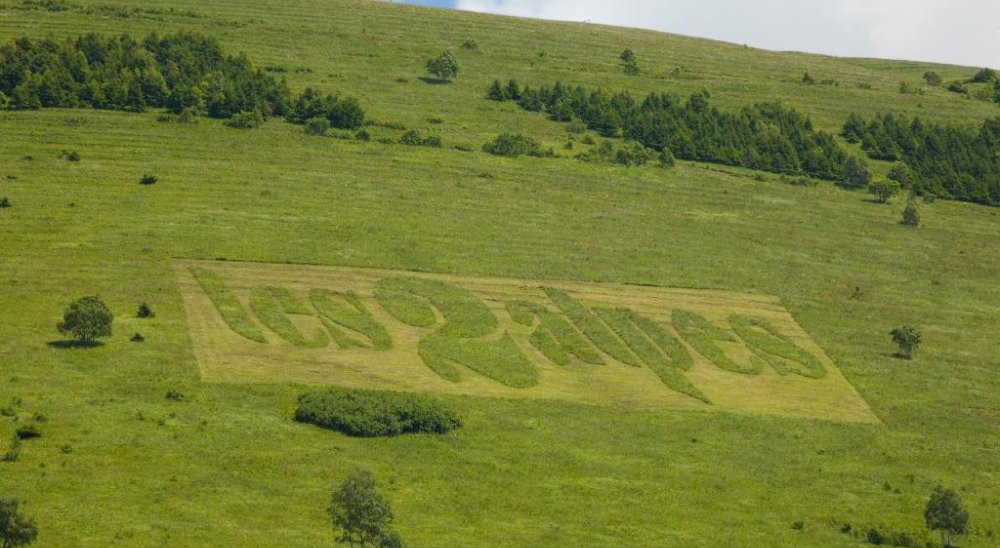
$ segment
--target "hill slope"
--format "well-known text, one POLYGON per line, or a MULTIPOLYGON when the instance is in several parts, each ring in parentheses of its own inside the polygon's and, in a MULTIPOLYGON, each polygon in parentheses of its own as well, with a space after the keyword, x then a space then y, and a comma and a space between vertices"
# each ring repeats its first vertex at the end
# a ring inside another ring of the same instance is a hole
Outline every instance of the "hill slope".
POLYGON ((1000 376, 993 342, 1000 306, 999 210, 945 201, 922 205, 923 227, 900 227, 901 198, 884 207, 833 185, 791 186, 774 175, 688 162, 669 170, 586 163, 566 158, 495 158, 477 150, 500 131, 524 132, 565 156, 566 126, 483 97, 492 80, 512 78, 535 86, 558 81, 637 93, 669 90, 684 96, 707 88, 721 109, 778 99, 811 117, 817 128, 836 133, 849 113, 899 112, 938 121, 978 122, 997 115, 997 106, 926 86, 923 96, 899 94, 900 81, 920 86, 922 73, 934 69, 947 80, 970 77, 975 69, 768 52, 702 40, 591 25, 548 23, 356 1, 145 2, 138 11, 114 11, 99 2, 7 2, 0 5, 0 38, 188 30, 216 36, 228 52, 245 52, 256 65, 280 67, 294 91, 308 86, 358 97, 373 121, 371 142, 306 136, 299 127, 272 118, 258 130, 237 131, 207 118, 194 125, 157 123, 156 115, 84 110, 0 111, 0 191, 14 206, 0 211, 4 245, 0 271, 0 404, 16 414, 0 421, 0 452, 18 425, 44 413, 43 438, 23 443, 17 462, 0 462, 0 495, 20 498, 41 527, 40 544, 317 545, 332 539, 325 510, 331 489, 353 468, 370 468, 394 507, 397 527, 411 545, 845 545, 862 541, 840 531, 845 522, 858 531, 884 523, 892 530, 924 536, 922 507, 935 484, 958 488, 973 516, 967 546, 995 545, 1000 511, 1000 376), (173 262, 177 258, 303 264, 432 272, 452 275, 701 288, 776 296, 868 404, 882 424, 841 423, 745 412, 655 411, 541 400, 443 396, 464 417, 465 427, 450 436, 360 440, 294 423, 289 418, 302 385, 203 383, 173 262), (69 301, 99 293, 116 312, 115 335, 97 349, 59 349, 54 326, 69 301), (421 82, 426 59, 447 48, 459 55, 462 71, 451 85, 421 82), (895 359, 887 331, 905 322, 920 326, 926 341, 911 363, 895 359), (378 143, 400 137, 402 126, 442 138, 441 149, 378 143), (643 73, 624 76, 617 55, 626 47, 638 53, 643 73), (153 321, 130 318, 143 300, 158 313, 153 321), (803 72, 840 85, 802 86, 803 72), (161 179, 153 186, 136 184, 147 172, 161 179), (188 396, 182 403, 164 398, 169 390, 188 396), (62 159, 63 150, 79 152, 79 163, 62 159), (147 337, 141 345, 127 340, 137 330, 147 337))

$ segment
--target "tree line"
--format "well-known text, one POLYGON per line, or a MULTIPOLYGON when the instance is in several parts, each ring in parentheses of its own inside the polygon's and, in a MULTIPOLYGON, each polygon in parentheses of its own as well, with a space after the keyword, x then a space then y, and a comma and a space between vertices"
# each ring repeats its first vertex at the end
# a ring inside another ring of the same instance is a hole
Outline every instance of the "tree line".
POLYGON ((905 166, 897 166, 890 175, 915 193, 990 205, 1000 205, 1000 117, 989 119, 978 125, 945 124, 925 122, 918 117, 910 118, 889 113, 876 115, 868 121, 855 114, 850 115, 841 133, 849 142, 859 143, 868 156, 877 160, 905 162, 905 166))
POLYGON ((657 151, 668 151, 677 158, 736 166, 794 175, 807 175, 828 180, 843 181, 850 156, 836 142, 833 135, 815 130, 809 118, 778 103, 758 103, 735 112, 724 112, 712 105, 707 91, 694 94, 685 100, 671 93, 652 93, 640 101, 627 92, 610 93, 602 89, 589 90, 579 86, 574 87, 556 83, 553 87, 521 88, 513 79, 505 85, 496 80, 486 95, 496 101, 514 101, 525 110, 548 113, 551 119, 565 122, 579 120, 605 137, 625 137, 657 151))
POLYGON ((93 33, 66 40, 19 38, 0 47, 0 104, 12 109, 67 108, 88 108, 140 112, 148 108, 164 108, 175 113, 187 111, 225 120, 241 113, 259 113, 262 117, 283 116, 296 123, 305 123, 307 117, 326 116, 335 127, 359 127, 365 115, 356 101, 309 90, 295 98, 285 81, 276 79, 253 65, 246 55, 226 55, 215 39, 198 33, 183 32, 164 36, 153 33, 140 40, 127 34, 104 36, 93 33))

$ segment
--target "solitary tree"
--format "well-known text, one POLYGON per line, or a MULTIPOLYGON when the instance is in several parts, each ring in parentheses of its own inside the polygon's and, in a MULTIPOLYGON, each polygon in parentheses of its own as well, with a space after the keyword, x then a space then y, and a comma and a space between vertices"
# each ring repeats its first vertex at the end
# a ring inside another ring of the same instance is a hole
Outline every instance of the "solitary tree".
POLYGON ((845 164, 845 175, 846 183, 852 187, 864 187, 870 182, 872 175, 867 163, 864 159, 854 156, 850 156, 845 164))
POLYGON ((892 330, 890 334, 894 342, 898 345, 899 349, 898 356, 907 359, 911 359, 913 353, 922 342, 922 335, 920 331, 911 325, 903 325, 892 330))
POLYGON ((426 64, 426 68, 429 73, 435 76, 442 81, 447 81, 451 78, 457 76, 459 69, 458 61, 450 51, 444 51, 438 57, 428 60, 426 64))
POLYGON ((69 306, 64 314, 63 321, 56 325, 61 334, 71 335, 84 345, 92 343, 99 337, 112 335, 111 327, 113 319, 113 314, 103 301, 98 296, 87 296, 76 301, 69 306))
POLYGON ((377 490, 373 476, 368 471, 355 471, 332 494, 331 503, 327 510, 335 530, 340 531, 339 542, 360 546, 370 545, 378 541, 390 531, 389 526, 393 518, 388 502, 377 490))
POLYGON ((901 224, 907 226, 917 227, 920 223, 920 213, 915 201, 916 200, 910 199, 907 204, 902 213, 901 224))
POLYGON ((942 537, 942 544, 949 547, 953 546, 952 537, 966 533, 969 517, 968 511, 964 507, 959 496, 955 491, 938 486, 932 493, 925 510, 924 516, 927 527, 932 530, 940 530, 942 537))
POLYGON ((888 179, 879 179, 868 182, 868 192, 873 195, 878 203, 886 203, 896 194, 900 191, 901 187, 900 183, 896 181, 888 179))
POLYGON ((623 65, 624 72, 629 75, 637 75, 640 71, 635 54, 631 49, 626 49, 619 55, 623 65))
POLYGON ((15 548, 33 543, 37 536, 37 527, 34 521, 20 514, 18 510, 19 502, 15 499, 0 499, 0 540, 3 548, 15 548))

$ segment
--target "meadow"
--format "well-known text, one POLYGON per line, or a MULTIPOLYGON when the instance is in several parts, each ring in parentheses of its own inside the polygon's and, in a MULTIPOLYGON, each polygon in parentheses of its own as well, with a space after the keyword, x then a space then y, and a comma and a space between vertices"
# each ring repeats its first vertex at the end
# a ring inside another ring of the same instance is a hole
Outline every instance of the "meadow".
POLYGON ((891 110, 941 121, 977 122, 1000 113, 997 106, 928 87, 923 95, 901 95, 898 86, 934 69, 947 79, 971 77, 973 68, 768 52, 690 38, 580 24, 544 23, 356 1, 147 2, 126 16, 98 9, 100 2, 68 2, 57 12, 7 0, 0 2, 0 37, 192 30, 217 36, 228 51, 245 51, 255 64, 285 67, 289 85, 358 96, 372 121, 372 142, 306 136, 301 127, 270 119, 260 130, 236 130, 204 118, 196 124, 159 123, 155 112, 136 114, 84 110, 0 111, 0 193, 13 204, 0 212, 0 406, 14 413, 0 418, 0 453, 17 426, 43 413, 42 438, 23 442, 17 462, 0 462, 0 496, 17 496, 40 525, 39 545, 320 545, 334 538, 324 511, 331 491, 352 469, 369 468, 392 504, 399 532, 414 546, 495 545, 829 546, 865 544, 852 532, 879 525, 930 539, 921 515, 929 493, 938 483, 958 490, 970 510, 972 530, 962 546, 993 546, 1000 540, 1000 368, 995 347, 1000 304, 1000 209, 946 201, 921 204, 922 227, 900 226, 901 198, 885 206, 829 183, 797 187, 774 175, 687 161, 671 169, 629 168, 557 158, 496 158, 477 149, 502 130, 528 134, 565 156, 566 126, 484 97, 490 81, 512 77, 534 85, 561 81, 642 92, 665 89, 684 94, 707 88, 723 109, 776 99, 809 115, 819 128, 835 132, 849 114, 891 110), (292 421, 295 400, 312 382, 205 380, 176 268, 178 259, 220 262, 433 272, 459 278, 494 278, 651 286, 772 296, 871 409, 878 422, 852 423, 753 412, 647 409, 554 400, 454 394, 440 396, 463 417, 464 428, 444 436, 355 439, 292 421), (91 293, 100 295, 115 312, 114 335, 96 348, 61 348, 55 326, 69 302, 91 293), (451 85, 420 81, 426 59, 449 47, 458 55, 462 71, 451 85), (911 362, 895 358, 888 331, 904 322, 920 326, 926 340, 911 362), (442 137, 442 149, 378 143, 378 137, 398 139, 401 126, 442 137), (617 53, 635 49, 643 73, 624 76, 617 53), (840 84, 801 86, 803 72, 840 84), (141 301, 157 312, 152 320, 133 317, 141 301), (145 173, 158 176, 156 185, 137 184, 145 173), (477 50, 461 50, 465 39, 476 39, 477 50))

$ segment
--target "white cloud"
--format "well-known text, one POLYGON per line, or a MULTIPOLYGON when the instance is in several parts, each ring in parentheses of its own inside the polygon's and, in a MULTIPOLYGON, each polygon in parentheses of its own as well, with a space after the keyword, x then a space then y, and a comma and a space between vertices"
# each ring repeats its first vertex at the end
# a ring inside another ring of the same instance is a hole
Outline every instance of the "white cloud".
POLYGON ((651 29, 723 40, 776 50, 796 50, 839 55, 921 60, 1000 68, 1000 49, 996 43, 1000 33, 1000 2, 993 0, 600 0, 456 0, 457 8, 467 10, 557 20, 582 21, 651 29))

